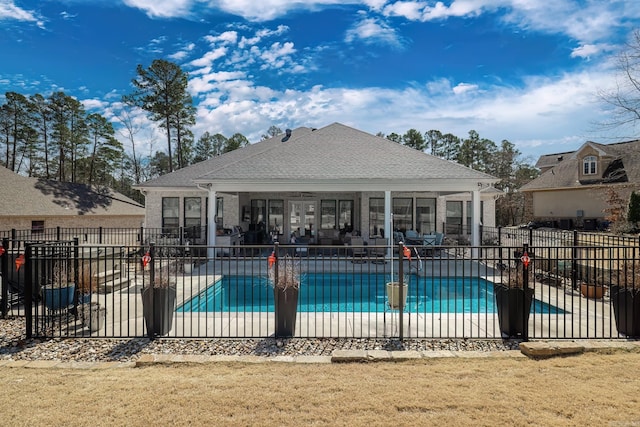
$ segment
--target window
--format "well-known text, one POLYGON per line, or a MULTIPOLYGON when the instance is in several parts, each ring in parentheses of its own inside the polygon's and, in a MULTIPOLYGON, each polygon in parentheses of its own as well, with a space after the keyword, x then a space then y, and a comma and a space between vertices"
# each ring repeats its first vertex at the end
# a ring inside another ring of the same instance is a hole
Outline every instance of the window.
POLYGON ((370 236, 383 235, 384 231, 384 198, 370 198, 369 201, 369 225, 370 229, 369 232, 370 236))
POLYGON ((344 230, 344 232, 351 232, 353 229, 353 200, 339 200, 339 222, 340 228, 344 230))
POLYGON ((269 230, 270 232, 279 234, 283 234, 284 203, 284 200, 269 200, 268 218, 269 230))
POLYGON ((583 174, 586 175, 593 175, 597 173, 597 158, 594 156, 588 156, 584 158, 583 163, 583 174))
POLYGON ((33 222, 32 220, 31 230, 32 234, 40 234, 44 232, 45 226, 45 221, 43 220, 34 220, 33 222))
POLYGON ((445 234, 462 234, 462 201, 446 201, 446 227, 445 234))
POLYGON ((162 233, 175 233, 179 227, 179 197, 162 197, 162 233))
POLYGON ((255 224, 264 223, 266 219, 266 200, 254 199, 251 202, 251 212, 250 223, 255 224))
POLYGON ((416 222, 417 231, 422 234, 431 234, 436 232, 436 198, 416 198, 416 214, 417 224, 416 222))
POLYGON ((184 197, 184 226, 188 237, 200 238, 201 220, 201 197, 184 197))
POLYGON ((403 232, 413 229, 413 199, 409 198, 394 198, 392 203, 393 221, 394 230, 403 232))
POLYGON ((192 227, 201 225, 201 199, 198 197, 189 197, 184 199, 184 227, 192 227))
MULTIPOLYGON (((467 230, 468 234, 471 234, 472 218, 473 209, 472 206, 473 206, 471 201, 467 201, 467 211, 466 218, 467 230)), ((484 219, 483 215, 484 211, 484 201, 480 201, 480 224, 484 224, 484 219)))
POLYGON ((336 228, 336 200, 321 200, 321 208, 320 229, 325 230, 332 230, 336 228))

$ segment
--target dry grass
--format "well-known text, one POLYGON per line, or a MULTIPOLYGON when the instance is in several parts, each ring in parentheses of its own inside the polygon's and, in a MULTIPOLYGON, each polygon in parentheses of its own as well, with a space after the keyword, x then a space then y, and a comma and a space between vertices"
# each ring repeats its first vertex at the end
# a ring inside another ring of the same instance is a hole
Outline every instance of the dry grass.
POLYGON ((605 425, 628 426, 640 425, 640 378, 637 374, 640 353, 617 353, 609 355, 586 354, 582 356, 538 361, 526 359, 442 359, 405 363, 307 365, 283 363, 185 365, 113 370, 88 370, 0 368, 0 426, 10 426, 195 425, 339 425, 358 426, 403 425, 491 426, 502 425, 605 425))

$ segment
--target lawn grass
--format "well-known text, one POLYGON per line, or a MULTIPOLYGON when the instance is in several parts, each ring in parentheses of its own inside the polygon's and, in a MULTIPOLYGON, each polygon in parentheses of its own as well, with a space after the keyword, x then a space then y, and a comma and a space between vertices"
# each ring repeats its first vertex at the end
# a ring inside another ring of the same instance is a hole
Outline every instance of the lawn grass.
POLYGON ((165 426, 235 425, 425 426, 609 425, 624 426, 640 425, 640 354, 620 352, 606 355, 589 353, 579 356, 535 361, 524 358, 448 358, 396 363, 391 362, 351 364, 234 363, 187 364, 104 370, 0 368, 0 426, 165 426))

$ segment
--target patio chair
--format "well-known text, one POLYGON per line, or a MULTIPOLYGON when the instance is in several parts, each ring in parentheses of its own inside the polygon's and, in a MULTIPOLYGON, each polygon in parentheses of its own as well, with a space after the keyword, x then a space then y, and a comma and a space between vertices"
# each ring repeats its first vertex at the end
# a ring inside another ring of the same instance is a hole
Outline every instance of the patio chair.
POLYGON ((422 245, 422 238, 419 233, 415 230, 407 230, 405 234, 405 243, 409 245, 422 245))
POLYGON ((375 238, 373 241, 373 246, 370 248, 369 255, 372 256, 372 263, 379 264, 386 264, 386 256, 388 244, 388 239, 384 238, 375 238))
POLYGON ((367 252, 364 246, 364 241, 362 237, 356 237, 352 237, 350 242, 352 258, 351 263, 366 263, 366 259, 365 259, 367 252))

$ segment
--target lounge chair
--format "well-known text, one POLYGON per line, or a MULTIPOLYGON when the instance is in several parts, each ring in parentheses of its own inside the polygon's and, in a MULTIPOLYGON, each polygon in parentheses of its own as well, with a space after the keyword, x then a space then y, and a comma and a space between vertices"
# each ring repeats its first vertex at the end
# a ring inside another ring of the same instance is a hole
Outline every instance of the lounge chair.
POLYGON ((351 246, 352 262, 355 263, 365 263, 366 261, 365 257, 367 253, 364 245, 364 241, 362 237, 351 237, 350 246, 351 246))

